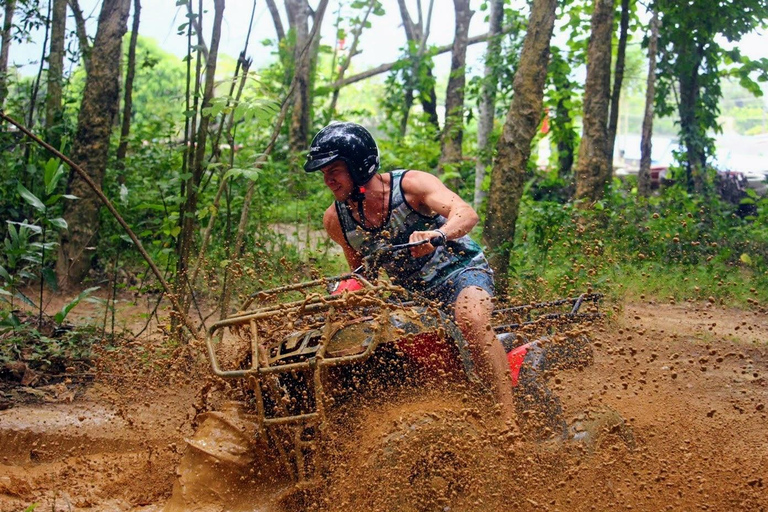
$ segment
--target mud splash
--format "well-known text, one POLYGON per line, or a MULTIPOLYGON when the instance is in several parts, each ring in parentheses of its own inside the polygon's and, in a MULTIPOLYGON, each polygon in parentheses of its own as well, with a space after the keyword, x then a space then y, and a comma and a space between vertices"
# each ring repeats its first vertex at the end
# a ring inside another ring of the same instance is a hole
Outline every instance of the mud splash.
MULTIPOLYGON (((38 510, 67 511, 157 511, 169 504, 177 469, 184 479, 195 473, 215 488, 198 502, 198 510, 343 511, 408 509, 413 510, 615 510, 768 510, 768 446, 765 442, 768 398, 768 318, 762 313, 724 309, 705 304, 642 304, 628 304, 613 323, 597 329, 592 337, 595 342, 594 365, 553 375, 551 382, 570 421, 606 407, 619 411, 634 432, 634 445, 629 445, 610 424, 604 425, 602 441, 594 446, 575 443, 566 447, 523 441, 515 431, 507 431, 475 395, 422 393, 390 402, 374 399, 355 410, 343 403, 328 436, 328 463, 323 469, 323 482, 310 492, 288 493, 278 471, 265 467, 259 447, 253 448, 254 460, 229 483, 208 472, 225 465, 200 450, 188 449, 184 438, 194 442, 193 422, 198 383, 137 392, 97 389, 71 403, 41 403, 0 411, 0 510, 17 511, 39 502, 38 510), (237 504, 241 493, 254 497, 249 508, 237 504)), ((251 428, 241 423, 231 436, 228 451, 242 442, 237 436, 251 428)), ((202 440, 228 437, 203 430, 202 440)), ((124 383, 139 388, 139 381, 124 383)))

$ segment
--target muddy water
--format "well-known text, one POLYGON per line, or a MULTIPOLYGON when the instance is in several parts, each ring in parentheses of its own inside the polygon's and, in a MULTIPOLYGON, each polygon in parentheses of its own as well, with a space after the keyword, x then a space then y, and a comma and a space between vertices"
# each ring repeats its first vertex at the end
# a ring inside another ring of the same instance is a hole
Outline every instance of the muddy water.
POLYGON ((308 492, 290 493, 263 448, 239 435, 249 432, 248 417, 240 417, 234 429, 210 415, 201 418, 198 434, 192 430, 194 389, 165 389, 146 394, 92 393, 86 402, 21 406, 0 413, 0 510, 22 510, 36 502, 40 510, 129 511, 180 510, 483 510, 768 510, 768 444, 766 440, 768 393, 768 319, 761 313, 722 309, 707 305, 640 304, 627 305, 609 325, 594 328, 595 364, 583 370, 558 373, 551 381, 570 420, 607 406, 619 412, 635 433, 632 446, 606 425, 599 443, 532 443, 500 424, 481 398, 464 393, 425 392, 388 401, 380 397, 352 410, 345 405, 328 434, 327 459, 321 484, 308 492), (180 505, 171 498, 175 485, 180 488, 194 506, 180 505), (185 448, 185 440, 204 442, 197 448, 185 448), (222 451, 232 456, 223 463, 222 451))

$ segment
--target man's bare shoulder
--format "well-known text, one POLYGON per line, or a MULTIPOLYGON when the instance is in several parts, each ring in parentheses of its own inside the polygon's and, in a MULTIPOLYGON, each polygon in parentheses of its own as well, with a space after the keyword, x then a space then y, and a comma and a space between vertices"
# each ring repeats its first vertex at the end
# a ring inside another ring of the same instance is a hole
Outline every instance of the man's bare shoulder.
POLYGON ((412 190, 416 191, 423 188, 427 188, 443 184, 437 177, 427 172, 418 170, 408 170, 403 176, 402 180, 403 186, 412 190))
POLYGON ((338 214, 334 203, 329 206, 326 210, 323 217, 323 225, 330 238, 338 243, 344 238, 338 214))

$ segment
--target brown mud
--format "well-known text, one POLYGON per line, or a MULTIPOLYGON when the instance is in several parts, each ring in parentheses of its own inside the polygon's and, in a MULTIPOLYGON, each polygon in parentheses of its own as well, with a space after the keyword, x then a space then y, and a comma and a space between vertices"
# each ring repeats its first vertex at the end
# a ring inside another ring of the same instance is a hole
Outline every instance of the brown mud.
MULTIPOLYGON (((462 393, 428 392, 365 404, 329 434, 331 454, 321 486, 300 495, 280 494, 281 502, 265 501, 264 474, 274 470, 255 442, 254 453, 238 453, 231 461, 248 470, 211 482, 206 495, 188 510, 467 510, 768 510, 768 444, 766 440, 768 392, 768 318, 765 313, 725 308, 711 304, 672 304, 646 302, 628 304, 591 333, 595 349, 594 364, 582 370, 557 373, 551 381, 570 421, 607 408, 618 411, 634 433, 630 444, 607 423, 596 442, 559 443, 526 441, 515 429, 505 429, 481 399, 462 393)), ((0 511, 23 511, 35 503, 44 511, 163 511, 175 487, 185 483, 176 476, 200 471, 203 480, 223 475, 205 449, 206 434, 194 429, 215 428, 218 422, 202 403, 212 381, 206 377, 205 359, 186 356, 184 365, 133 371, 160 343, 156 332, 139 341, 130 358, 112 354, 111 364, 87 383, 61 382, 56 389, 28 390, 37 400, 16 400, 11 408, 0 412, 0 511), (185 440, 196 441, 204 450, 189 448, 185 440)), ((212 450, 226 449, 226 440, 212 450)))

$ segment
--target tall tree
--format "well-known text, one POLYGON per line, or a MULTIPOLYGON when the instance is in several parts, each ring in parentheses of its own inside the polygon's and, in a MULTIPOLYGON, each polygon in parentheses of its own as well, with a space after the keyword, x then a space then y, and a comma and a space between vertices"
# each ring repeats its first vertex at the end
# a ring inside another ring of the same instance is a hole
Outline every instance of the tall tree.
POLYGON ((612 173, 612 163, 618 124, 620 103, 624 74, 626 55, 626 50, 628 39, 630 11, 630 0, 621 0, 620 25, 617 53, 611 97, 610 110, 608 126, 608 142, 607 152, 609 160, 609 165, 612 173))
POLYGON ((585 83, 583 127, 576 172, 576 187, 575 198, 593 201, 601 198, 610 176, 610 169, 607 139, 607 127, 610 93, 611 49, 613 13, 613 0, 595 0, 591 23, 591 32, 588 46, 587 61, 587 74, 585 83))
POLYGON ((327 4, 325 1, 320 1, 316 10, 312 9, 307 0, 285 0, 290 30, 296 39, 292 49, 293 74, 297 79, 289 128, 289 143, 292 155, 297 155, 306 149, 309 142, 312 100, 311 93, 313 82, 312 78, 316 64, 320 38, 318 34, 314 39, 310 40, 310 17, 314 26, 321 26, 327 4), (306 51, 310 52, 309 59, 301 59, 302 54, 306 51))
POLYGON ((432 125, 439 130, 439 122, 437 112, 437 102, 431 61, 425 61, 426 44, 429 36, 433 9, 435 0, 430 0, 425 23, 420 2, 417 2, 418 19, 415 23, 408 10, 404 0, 397 0, 406 36, 408 52, 412 61, 409 71, 406 75, 405 94, 403 110, 403 117, 401 121, 401 135, 405 134, 408 119, 413 100, 413 93, 417 92, 422 104, 422 109, 432 125))
POLYGON ((678 109, 680 140, 685 149, 686 180, 690 189, 702 194, 709 189, 710 181, 706 168, 707 159, 715 149, 710 133, 718 130, 719 101, 722 96, 720 81, 726 71, 722 69, 724 61, 736 64, 738 69, 728 69, 727 72, 739 76, 742 85, 757 95, 761 94, 760 88, 750 77, 750 72, 757 71, 767 78, 768 65, 764 62, 754 62, 742 56, 738 49, 726 50, 721 42, 736 43, 744 35, 764 24, 768 16, 768 2, 764 0, 744 0, 724 2, 679 2, 675 0, 657 0, 656 5, 662 20, 662 30, 659 37, 659 56, 657 72, 657 93, 656 106, 661 115, 669 115, 678 109))
POLYGON ((211 38, 205 65, 205 79, 202 94, 202 102, 200 106, 200 120, 193 146, 194 150, 190 163, 191 174, 187 181, 185 188, 186 197, 180 212, 181 228, 178 241, 177 254, 177 276, 176 291, 180 305, 183 311, 187 310, 189 297, 188 290, 187 274, 189 259, 194 243, 197 225, 197 207, 199 196, 199 190, 206 165, 205 158, 208 130, 211 123, 210 107, 214 94, 214 87, 219 45, 221 36, 221 27, 225 5, 225 0, 214 0, 214 15, 211 38))
MULTIPOLYGON (((122 168, 127 151, 128 139, 130 132, 133 101, 132 93, 136 67, 136 48, 140 23, 141 5, 140 0, 134 0, 133 17, 130 42, 129 44, 127 68, 125 78, 123 108, 120 137, 116 157, 118 165, 122 168)), ((122 184, 124 178, 122 172, 118 178, 122 184)))
MULTIPOLYGON (((384 13, 380 0, 366 0, 362 17, 356 17, 351 20, 353 25, 351 30, 352 38, 352 42, 349 47, 347 55, 341 58, 337 74, 332 75, 332 82, 343 80, 346 72, 349 68, 352 58, 359 53, 358 47, 363 29, 370 24, 368 20, 371 14, 380 15, 384 13)), ((333 88, 331 101, 326 116, 326 125, 334 118, 341 87, 333 88)), ((335 73, 335 66, 332 66, 332 73, 335 73)), ((335 50, 338 51, 338 43, 335 50)))
POLYGON ((556 147, 556 151, 559 177, 568 183, 572 182, 572 174, 576 148, 579 137, 574 125, 573 112, 580 108, 580 102, 578 98, 581 96, 578 84, 572 78, 572 67, 559 48, 553 47, 548 73, 549 89, 547 100, 552 139, 556 147))
POLYGON ((474 13, 470 8, 470 0, 454 0, 455 26, 450 75, 446 91, 445 120, 441 138, 441 154, 438 167, 438 172, 441 176, 451 169, 455 173, 462 160, 462 143, 464 127, 464 98, 466 74, 465 72, 467 44, 470 21, 474 13))
MULTIPOLYGON (((111 130, 119 106, 119 67, 123 36, 126 32, 130 0, 104 0, 101 8, 89 71, 87 75, 78 118, 78 123, 72 149, 72 159, 85 169, 96 184, 101 186, 106 168, 111 130)), ((91 267, 92 248, 98 236, 100 203, 98 197, 79 175, 71 171, 66 189, 80 200, 66 202, 63 216, 70 229, 62 236, 56 267, 57 277, 64 287, 71 287, 80 284, 91 267)))
POLYGON ((493 128, 496 95, 497 89, 497 81, 494 64, 501 51, 501 33, 503 17, 503 6, 504 0, 492 0, 490 4, 488 41, 485 58, 484 74, 481 89, 481 96, 478 109, 477 147, 478 153, 475 172, 474 205, 476 211, 480 209, 485 198, 486 194, 482 186, 485 176, 485 170, 492 162, 492 154, 491 135, 493 128))
POLYGON ((651 178, 650 169, 652 150, 652 143, 656 74, 656 64, 659 33, 659 21, 658 14, 654 9, 650 25, 650 32, 648 40, 648 56, 649 64, 646 85, 646 96, 641 138, 641 156, 638 177, 638 193, 642 196, 649 196, 651 191, 651 178))
POLYGON ((46 105, 45 124, 51 145, 58 148, 60 139, 60 130, 55 127, 61 122, 62 98, 62 86, 66 23, 67 0, 53 0, 51 27, 50 48, 48 59, 46 105))
POLYGON ((0 35, 0 109, 2 109, 8 92, 7 79, 8 64, 10 44, 12 40, 13 20, 16 2, 16 0, 6 0, 4 11, 2 31, 0 35))
POLYGON ((531 143, 541 119, 544 88, 550 51, 550 43, 556 16, 557 0, 533 0, 528 27, 513 84, 514 94, 497 147, 497 154, 493 164, 484 233, 484 239, 489 248, 489 261, 496 274, 501 293, 506 290, 508 272, 517 216, 522 195, 528 160, 531 153, 531 143))
POLYGON ((68 0, 68 3, 72 12, 75 22, 76 32, 79 44, 84 67, 87 73, 90 67, 90 60, 92 45, 86 30, 86 21, 82 11, 77 0, 68 0))

